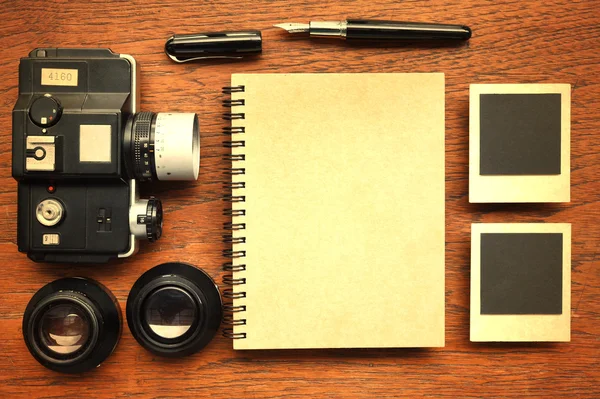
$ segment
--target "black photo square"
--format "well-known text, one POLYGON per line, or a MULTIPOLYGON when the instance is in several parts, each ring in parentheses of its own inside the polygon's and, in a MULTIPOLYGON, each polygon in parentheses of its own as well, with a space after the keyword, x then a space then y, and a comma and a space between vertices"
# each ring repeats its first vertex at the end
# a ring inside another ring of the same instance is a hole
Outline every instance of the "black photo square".
POLYGON ((480 175, 561 175, 561 94, 480 94, 480 175))
POLYGON ((562 285, 563 235, 559 233, 481 233, 481 256, 480 260, 481 276, 481 314, 562 314, 562 285))

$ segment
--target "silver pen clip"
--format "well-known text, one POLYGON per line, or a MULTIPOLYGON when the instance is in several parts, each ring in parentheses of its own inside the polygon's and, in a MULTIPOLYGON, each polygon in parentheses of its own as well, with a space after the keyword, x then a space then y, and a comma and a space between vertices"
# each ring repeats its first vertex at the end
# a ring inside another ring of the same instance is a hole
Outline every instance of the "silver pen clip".
POLYGON ((184 63, 192 61, 200 60, 215 59, 233 59, 238 60, 244 58, 241 56, 212 56, 196 57, 185 59, 179 59, 176 57, 172 55, 167 53, 167 56, 172 60, 177 63, 184 63))

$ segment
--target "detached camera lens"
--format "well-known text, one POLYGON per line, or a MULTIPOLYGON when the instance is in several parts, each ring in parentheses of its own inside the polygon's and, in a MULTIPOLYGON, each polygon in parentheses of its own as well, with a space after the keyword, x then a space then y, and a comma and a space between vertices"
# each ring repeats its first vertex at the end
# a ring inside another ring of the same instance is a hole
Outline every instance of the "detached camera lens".
POLYGON ((162 180, 196 180, 199 172, 200 150, 199 125, 197 115, 193 113, 163 113, 141 112, 134 115, 125 128, 123 146, 127 163, 134 178, 141 181, 162 180))
POLYGON ((157 355, 172 357, 181 357, 195 353, 207 345, 212 339, 220 326, 222 315, 222 304, 219 291, 213 280, 203 271, 190 265, 179 263, 166 263, 155 267, 142 275, 136 282, 132 288, 127 301, 127 318, 129 327, 136 340, 146 349, 157 355))
POLYGON ((197 306, 192 296, 186 291, 180 288, 174 287, 163 287, 151 293, 146 301, 142 306, 144 312, 143 319, 144 324, 148 326, 153 333, 162 338, 167 339, 174 339, 183 336, 192 326, 197 317, 197 306))
POLYGON ((121 313, 116 299, 105 287, 91 280, 80 278, 65 278, 53 282, 40 289, 32 298, 26 308, 23 321, 24 340, 30 352, 38 362, 51 370, 68 373, 79 373, 97 367, 112 353, 119 339, 121 330, 121 313))
POLYGON ((41 340, 45 347, 58 354, 71 354, 75 352, 85 345, 89 341, 90 335, 90 321, 87 315, 82 308, 74 304, 64 303, 50 308, 41 316, 40 329, 40 334, 41 340))

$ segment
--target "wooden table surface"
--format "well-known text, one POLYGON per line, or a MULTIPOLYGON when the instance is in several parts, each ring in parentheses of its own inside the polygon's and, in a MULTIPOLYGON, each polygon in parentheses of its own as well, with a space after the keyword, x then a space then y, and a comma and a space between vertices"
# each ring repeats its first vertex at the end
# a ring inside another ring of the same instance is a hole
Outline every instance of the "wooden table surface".
POLYGON ((597 253, 600 224, 600 6, 596 0, 475 1, 467 0, 345 1, 312 0, 274 1, 233 0, 221 1, 158 0, 142 1, 13 1, 2 1, 3 22, 0 26, 0 135, 0 255, 2 271, 0 275, 0 395, 30 397, 127 397, 131 396, 240 398, 349 397, 374 398, 431 396, 440 397, 600 397, 600 267, 597 253), (226 166, 222 160, 221 89, 236 72, 442 72, 446 73, 446 348, 426 350, 331 350, 233 352, 231 342, 218 335, 203 351, 186 359, 166 360, 151 355, 136 343, 125 325, 118 347, 101 367, 83 375, 62 375, 46 370, 31 357, 22 339, 21 320, 26 304, 37 289, 56 278, 81 275, 99 280, 114 292, 123 308, 132 283, 146 270, 162 262, 180 260, 206 269, 217 281, 221 281, 221 227, 224 222, 220 169, 226 166), (27 55, 33 47, 110 47, 114 52, 132 54, 141 65, 142 110, 197 112, 201 122, 202 167, 197 183, 145 185, 141 193, 162 198, 165 210, 164 238, 153 244, 145 244, 135 257, 106 265, 74 266, 33 263, 16 248, 16 184, 11 175, 11 111, 17 96, 19 58, 27 55), (468 89, 470 83, 503 83, 548 82, 572 84, 572 203, 553 205, 472 205, 468 204, 468 89), (469 262, 471 222, 572 222, 572 342, 559 344, 475 344, 469 342, 469 262), (451 47, 432 45, 397 47, 356 48, 335 42, 317 42, 289 37, 271 25, 285 21, 338 20, 346 16, 469 24, 475 33, 468 44, 451 47), (263 30, 263 55, 254 61, 175 65, 163 53, 164 40, 172 34, 245 29, 263 30))

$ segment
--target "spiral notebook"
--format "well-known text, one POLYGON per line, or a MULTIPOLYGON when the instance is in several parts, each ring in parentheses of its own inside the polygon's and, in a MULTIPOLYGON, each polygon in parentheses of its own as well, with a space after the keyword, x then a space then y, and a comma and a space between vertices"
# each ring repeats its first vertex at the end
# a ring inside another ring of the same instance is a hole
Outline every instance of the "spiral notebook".
POLYGON ((225 236, 232 245, 224 254, 227 258, 224 269, 230 272, 223 280, 232 287, 223 293, 227 299, 225 323, 232 325, 223 333, 234 339, 234 349, 399 347, 439 347, 444 345, 444 74, 237 74, 232 76, 232 86, 223 90, 232 96, 223 102, 230 109, 224 117, 232 122, 224 131, 232 136, 224 144, 231 149, 231 179, 226 185, 231 191, 225 212, 232 217, 225 236))

